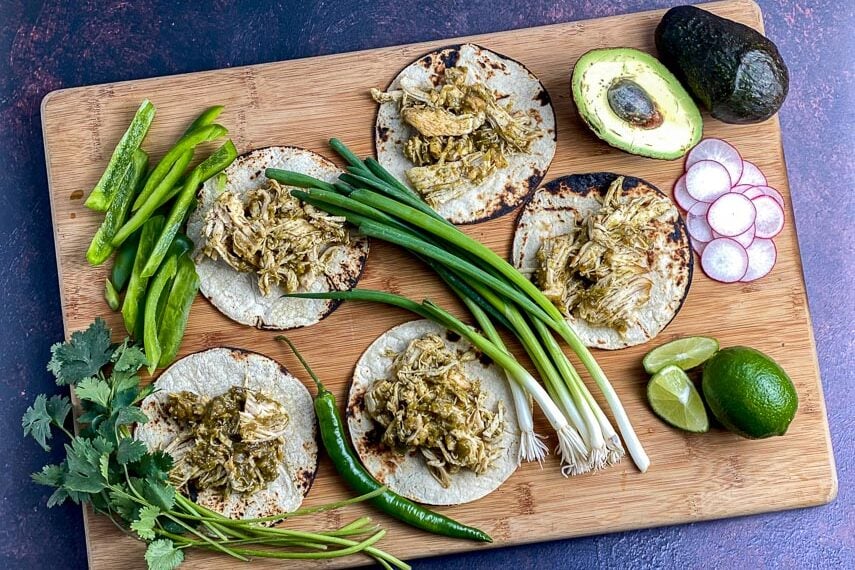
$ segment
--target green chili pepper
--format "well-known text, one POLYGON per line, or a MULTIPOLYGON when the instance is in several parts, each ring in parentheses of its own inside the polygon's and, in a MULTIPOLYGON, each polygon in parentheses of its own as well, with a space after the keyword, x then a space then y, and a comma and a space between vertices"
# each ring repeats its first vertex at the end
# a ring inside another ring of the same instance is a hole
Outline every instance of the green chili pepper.
POLYGON ((142 313, 144 305, 146 288, 148 284, 148 278, 142 277, 141 273, 146 260, 150 254, 162 229, 164 221, 164 216, 153 216, 144 224, 140 233, 140 239, 122 307, 122 313, 125 326, 128 333, 138 340, 142 337, 142 313))
POLYGON ((161 317, 158 328, 158 337, 162 352, 160 357, 159 366, 164 367, 171 363, 177 354, 186 328, 192 304, 200 285, 200 280, 196 272, 195 265, 187 254, 178 257, 178 268, 169 293, 167 304, 161 317))
POLYGON ((134 203, 132 210, 136 211, 154 196, 155 188, 165 191, 171 190, 171 185, 163 190, 160 185, 177 160, 188 151, 193 150, 198 144, 223 137, 229 132, 222 125, 212 124, 193 130, 182 136, 164 156, 150 174, 142 191, 134 203))
POLYGON ((105 288, 104 297, 107 303, 111 310, 116 311, 119 309, 120 305, 119 296, 117 291, 110 279, 109 278, 105 280, 105 288))
POLYGON ((227 140, 221 147, 192 171, 187 181, 175 201, 159 238, 147 260, 142 272, 142 276, 150 276, 155 273, 166 255, 173 240, 179 229, 184 222, 186 215, 193 203, 202 173, 214 168, 218 173, 232 163, 238 154, 231 140, 227 140))
MULTIPOLYGON (((351 489, 358 494, 364 494, 382 487, 361 464, 346 437, 344 425, 333 394, 326 389, 288 338, 280 335, 275 338, 288 344, 314 381, 319 392, 313 403, 318 419, 322 441, 327 452, 336 469, 351 489)), ((492 538, 484 532, 476 528, 464 525, 450 518, 418 505, 391 491, 387 490, 369 501, 380 510, 414 527, 439 535, 484 542, 492 542, 492 538)))
POLYGON ((168 285, 175 275, 177 268, 177 256, 170 256, 154 277, 146 295, 144 311, 143 340, 145 353, 149 363, 148 370, 150 374, 155 371, 160 360, 162 350, 158 338, 158 320, 159 304, 164 291, 168 291, 168 285))
POLYGON ((155 106, 147 99, 142 102, 128 128, 115 148, 104 172, 85 202, 86 206, 97 211, 106 211, 120 186, 124 174, 131 162, 135 150, 139 148, 149 129, 155 115, 155 106))
POLYGON ((126 241, 122 245, 116 253, 112 267, 110 279, 117 291, 122 292, 127 285, 132 273, 140 238, 141 231, 137 231, 126 241))
POLYGON ((113 198, 107 209, 103 222, 94 235, 86 254, 87 260, 91 265, 96 266, 101 264, 108 259, 115 249, 111 242, 113 238, 127 218, 131 202, 143 179, 148 166, 148 155, 143 151, 137 148, 133 153, 131 162, 128 166, 117 189, 113 193, 113 198))

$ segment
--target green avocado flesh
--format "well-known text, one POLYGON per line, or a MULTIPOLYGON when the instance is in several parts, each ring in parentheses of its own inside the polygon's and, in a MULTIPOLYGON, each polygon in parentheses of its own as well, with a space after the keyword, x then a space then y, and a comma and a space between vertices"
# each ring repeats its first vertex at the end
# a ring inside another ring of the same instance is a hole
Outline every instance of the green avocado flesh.
POLYGON ((656 59, 647 53, 630 48, 593 49, 583 55, 575 65, 572 77, 572 94, 580 115, 597 136, 612 146, 633 154, 661 159, 676 159, 686 154, 702 137, 702 119, 699 111, 690 96, 670 71, 656 59))
POLYGON ((660 59, 683 83, 714 118, 727 123, 753 123, 766 120, 778 111, 787 96, 789 79, 787 68, 774 43, 752 28, 691 6, 680 6, 671 9, 664 15, 655 32, 655 41, 660 59))

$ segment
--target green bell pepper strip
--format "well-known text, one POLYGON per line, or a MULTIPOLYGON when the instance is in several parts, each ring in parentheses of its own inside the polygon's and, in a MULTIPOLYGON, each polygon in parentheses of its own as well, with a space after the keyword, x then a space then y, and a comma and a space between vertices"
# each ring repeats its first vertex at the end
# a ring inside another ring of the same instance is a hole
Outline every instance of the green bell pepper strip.
POLYGON ((165 220, 163 216, 153 216, 144 224, 140 233, 139 243, 121 311, 126 329, 129 334, 138 340, 142 337, 142 311, 145 300, 145 294, 149 279, 141 276, 142 269, 162 229, 165 220))
POLYGON ((145 353, 149 363, 148 371, 151 375, 157 368, 162 352, 158 337, 158 328, 157 324, 159 304, 161 297, 176 274, 177 266, 177 256, 172 255, 168 258, 154 277, 147 291, 144 310, 143 341, 145 353))
POLYGON ((134 152, 139 148, 147 133, 155 115, 155 106, 146 98, 136 112, 133 119, 114 150, 106 168, 100 179, 87 198, 84 204, 91 209, 103 212, 107 210, 121 184, 123 176, 128 167, 131 163, 134 152))
POLYGON ((149 176, 143 189, 133 205, 132 210, 137 211, 147 202, 155 196, 154 192, 157 188, 162 191, 168 191, 171 187, 163 189, 160 185, 177 160, 188 151, 193 150, 198 144, 224 137, 229 131, 220 124, 212 124, 191 131, 180 138, 175 144, 163 157, 149 176))
POLYGON ((137 231, 126 241, 122 245, 116 253, 111 271, 110 279, 117 291, 122 292, 128 284, 136 257, 141 232, 137 231))
MULTIPOLYGON (((204 162, 199 165, 202 169, 200 172, 200 179, 199 184, 203 184, 215 176, 221 173, 223 169, 217 170, 219 163, 208 163, 204 162)), ((186 177, 183 177, 163 198, 158 205, 159 207, 168 202, 178 194, 186 181, 186 177)), ((236 159, 237 152, 233 144, 226 143, 227 147, 223 153, 232 154, 236 159)))
POLYGON ((193 204, 202 173, 213 169, 219 172, 233 162, 237 155, 236 150, 232 142, 228 140, 214 153, 193 170, 174 203, 160 236, 147 260, 142 272, 142 276, 153 276, 165 257, 174 238, 185 219, 187 213, 193 204))
POLYGON ((178 258, 178 268, 170 290, 167 303, 158 325, 158 339, 162 350, 158 366, 164 367, 170 364, 178 353, 188 320, 191 307, 200 286, 200 281, 194 264, 189 255, 183 255, 178 258))
POLYGON ((112 239, 127 219, 131 202, 144 178, 148 165, 148 154, 137 148, 133 153, 131 162, 127 168, 118 187, 114 192, 113 198, 108 207, 103 221, 94 236, 86 253, 87 262, 94 266, 104 263, 112 254, 115 248, 112 244, 112 239))
POLYGON ((194 120, 186 130, 184 134, 188 134, 194 130, 212 124, 217 119, 224 109, 224 106, 220 105, 216 105, 206 109, 194 120))
POLYGON ((119 296, 117 291, 110 279, 109 278, 105 280, 105 288, 104 297, 107 303, 111 310, 116 311, 119 309, 120 305, 119 296))

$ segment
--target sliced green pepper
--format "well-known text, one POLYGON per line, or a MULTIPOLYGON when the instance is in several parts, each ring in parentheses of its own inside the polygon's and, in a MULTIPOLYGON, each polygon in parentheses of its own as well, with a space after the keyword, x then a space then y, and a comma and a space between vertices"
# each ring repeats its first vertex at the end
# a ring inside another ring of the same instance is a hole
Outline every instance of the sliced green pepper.
POLYGON ((108 278, 105 282, 105 289, 104 296, 107 303, 111 310, 116 311, 119 309, 120 305, 119 296, 117 291, 110 279, 108 278))
POLYGON ((148 370, 150 374, 155 371, 160 360, 162 350, 158 338, 158 312, 162 295, 168 288, 170 281, 174 278, 177 268, 177 256, 170 256, 166 260, 153 279, 146 295, 144 311, 143 340, 145 353, 149 363, 148 370))
POLYGON ((150 254, 162 229, 165 220, 164 216, 153 216, 142 227, 139 243, 127 289, 122 307, 122 313, 125 327, 129 334, 138 339, 142 338, 142 312, 144 305, 146 288, 148 284, 148 278, 142 277, 141 273, 146 260, 150 254))
MULTIPOLYGON (((221 173, 223 169, 217 170, 220 160, 214 163, 205 161, 198 166, 203 168, 200 173, 200 180, 199 184, 203 184, 213 177, 221 173)), ((174 197, 183 187, 184 182, 186 182, 186 177, 181 179, 177 185, 170 190, 168 194, 166 194, 158 205, 158 207, 166 203, 174 197)), ((234 158, 236 158, 237 154, 233 144, 224 150, 225 153, 230 154, 234 154, 234 158)))
POLYGON ((217 119, 224 109, 224 106, 220 105, 216 105, 206 109, 193 121, 187 129, 184 134, 188 134, 192 131, 211 124, 217 119))
MULTIPOLYGON (((193 130, 182 136, 164 156, 150 174, 142 191, 133 204, 132 210, 137 211, 151 198, 155 196, 154 191, 161 188, 160 185, 177 160, 188 151, 194 149, 198 144, 224 137, 228 132, 226 128, 218 124, 212 124, 193 130)), ((159 200, 159 196, 154 199, 155 203, 159 200)), ((172 189, 170 185, 169 187, 162 191, 172 189)))
POLYGON ((121 186, 121 182, 125 172, 132 161, 134 151, 138 150, 149 129, 155 115, 155 106, 147 99, 142 102, 128 128, 115 148, 104 172, 85 202, 86 207, 98 211, 106 211, 121 186))
POLYGON ((196 272, 195 265, 188 255, 183 255, 178 258, 178 268, 169 293, 167 304, 161 317, 158 328, 158 337, 162 352, 160 357, 159 366, 164 367, 173 361, 179 350, 188 320, 191 307, 200 285, 200 280, 196 272))
POLYGON ((157 243, 148 258, 142 272, 142 276, 153 276, 166 255, 175 236, 184 222, 186 215, 193 203, 202 173, 213 169, 217 172, 221 171, 234 161, 237 155, 236 150, 231 140, 228 140, 214 153, 193 170, 173 205, 157 243))
POLYGON ((137 231, 126 241, 122 245, 116 253, 114 260, 110 279, 117 291, 121 292, 124 290, 132 274, 134 262, 136 257, 141 232, 137 231))
POLYGON ((96 266, 101 264, 108 259, 115 249, 112 243, 113 238, 127 218, 131 202, 143 179, 148 166, 148 154, 137 148, 133 153, 131 162, 127 168, 118 187, 114 192, 113 198, 108 207, 103 222, 94 235, 86 254, 87 260, 91 265, 96 266))

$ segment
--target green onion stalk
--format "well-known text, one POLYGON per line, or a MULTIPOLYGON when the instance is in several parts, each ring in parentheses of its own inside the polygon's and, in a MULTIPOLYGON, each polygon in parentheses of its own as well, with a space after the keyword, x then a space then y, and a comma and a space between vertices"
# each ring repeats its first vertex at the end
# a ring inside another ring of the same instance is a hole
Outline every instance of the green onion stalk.
MULTIPOLYGON (((472 287, 467 291, 454 290, 469 307, 477 300, 480 307, 500 316, 500 321, 518 336, 543 378, 547 391, 534 381, 540 391, 536 395, 527 379, 520 383, 534 398, 559 434, 559 451, 565 464, 561 470, 566 474, 580 473, 617 462, 623 454, 621 442, 610 423, 553 337, 553 332, 567 342, 600 389, 614 416, 629 454, 643 473, 649 465, 649 460, 615 391, 588 349, 556 308, 529 279, 493 251, 465 234, 436 213, 412 190, 396 179, 374 159, 360 160, 337 139, 329 143, 349 164, 348 173, 341 176, 339 182, 331 184, 293 172, 268 169, 267 176, 287 185, 305 188, 292 194, 331 214, 344 217, 365 235, 404 247, 435 268, 440 267, 472 287), (551 416, 558 409, 563 422, 551 416)), ((504 356, 492 360, 509 365, 504 369, 519 382, 519 364, 503 347, 467 328, 468 335, 475 334, 476 340, 504 356)), ((416 304, 423 315, 443 323, 451 323, 454 318, 446 312, 438 313, 435 304, 416 304)))

